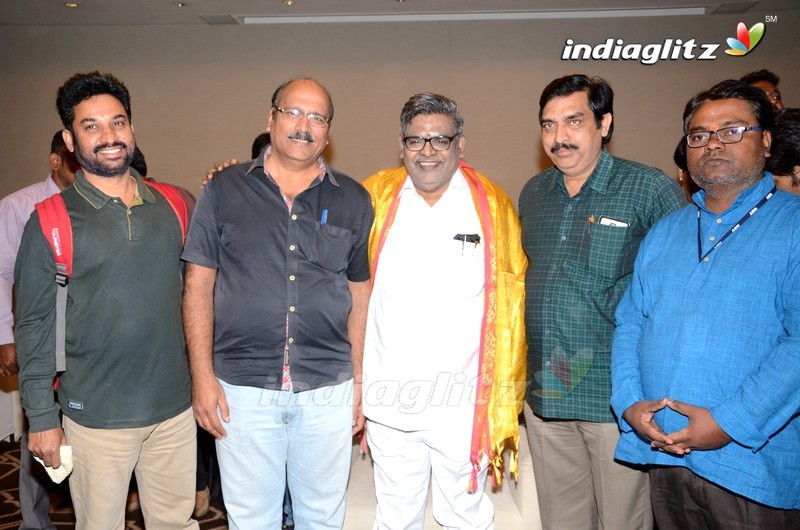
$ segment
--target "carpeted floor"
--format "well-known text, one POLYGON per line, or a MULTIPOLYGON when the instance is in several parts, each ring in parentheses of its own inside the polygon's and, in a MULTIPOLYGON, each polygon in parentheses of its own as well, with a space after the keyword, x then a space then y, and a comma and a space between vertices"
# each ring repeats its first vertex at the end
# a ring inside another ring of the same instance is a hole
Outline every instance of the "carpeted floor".
MULTIPOLYGON (((18 488, 19 458, 20 454, 19 443, 0 442, 0 530, 18 529, 21 522, 19 507, 18 488)), ((51 518, 57 529, 74 529, 74 515, 69 499, 68 491, 64 490, 55 490, 51 497, 51 518)), ((227 519, 221 500, 213 500, 208 514, 199 520, 201 530, 227 530, 227 519)), ((141 511, 126 513, 126 530, 143 530, 144 526, 141 511)))

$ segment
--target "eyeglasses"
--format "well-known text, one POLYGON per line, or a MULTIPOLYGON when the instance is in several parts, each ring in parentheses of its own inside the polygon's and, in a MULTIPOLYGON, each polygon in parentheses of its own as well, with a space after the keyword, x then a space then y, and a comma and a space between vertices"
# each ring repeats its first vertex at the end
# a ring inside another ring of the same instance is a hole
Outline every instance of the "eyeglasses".
POLYGON ((285 109, 273 105, 273 108, 280 113, 287 121, 295 123, 301 121, 304 115, 308 118, 309 123, 313 126, 323 127, 330 123, 330 119, 318 114, 310 113, 306 113, 296 108, 291 108, 285 109))
POLYGON ((404 137, 403 142, 406 149, 413 152, 422 151, 427 143, 430 143, 431 147, 436 151, 447 151, 449 148, 453 140, 459 136, 459 134, 452 136, 439 136, 428 138, 413 136, 404 137))
POLYGON ((731 144, 740 142, 743 138, 744 132, 754 130, 762 130, 761 126, 740 126, 736 127, 729 127, 718 129, 714 131, 695 131, 685 135, 687 145, 691 148, 697 148, 705 146, 708 144, 712 135, 716 136, 718 141, 723 144, 731 144))

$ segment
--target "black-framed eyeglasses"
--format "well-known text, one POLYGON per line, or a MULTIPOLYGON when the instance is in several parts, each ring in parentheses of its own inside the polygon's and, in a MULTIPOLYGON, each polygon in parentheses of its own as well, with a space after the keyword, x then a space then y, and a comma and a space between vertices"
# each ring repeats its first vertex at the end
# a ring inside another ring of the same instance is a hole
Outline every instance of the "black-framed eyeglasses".
POLYGON ((307 117, 310 125, 322 127, 328 125, 332 121, 328 118, 318 114, 312 113, 306 113, 299 109, 295 108, 281 108, 273 105, 273 108, 281 114, 287 121, 294 122, 300 122, 304 115, 307 117))
POLYGON ((416 136, 408 136, 403 138, 403 143, 406 149, 413 152, 423 151, 426 143, 430 143, 431 147, 436 151, 447 151, 451 145, 452 141, 461 135, 457 134, 452 136, 439 136, 427 138, 416 136))
POLYGON ((743 138, 744 132, 754 130, 762 130, 761 126, 740 126, 736 127, 730 127, 722 128, 712 131, 694 131, 684 136, 688 147, 693 148, 697 148, 705 146, 709 143, 711 136, 715 135, 720 143, 725 144, 731 144, 740 142, 743 138))

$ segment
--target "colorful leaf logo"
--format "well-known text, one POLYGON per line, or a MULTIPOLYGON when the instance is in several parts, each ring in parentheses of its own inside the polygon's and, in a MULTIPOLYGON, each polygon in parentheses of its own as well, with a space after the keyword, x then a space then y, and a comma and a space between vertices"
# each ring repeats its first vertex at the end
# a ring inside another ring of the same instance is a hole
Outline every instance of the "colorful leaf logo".
POLYGON ((765 24, 760 22, 755 24, 748 30, 744 23, 740 22, 737 27, 736 38, 728 38, 727 43, 730 49, 724 51, 727 55, 740 56, 745 55, 754 49, 761 40, 765 31, 765 24))
POLYGON ((551 353, 549 361, 545 370, 537 372, 536 378, 541 388, 534 390, 534 394, 543 398, 559 398, 564 397, 571 393, 584 378, 593 364, 593 350, 589 348, 581 348, 574 355, 570 356, 560 347, 556 347, 551 353))

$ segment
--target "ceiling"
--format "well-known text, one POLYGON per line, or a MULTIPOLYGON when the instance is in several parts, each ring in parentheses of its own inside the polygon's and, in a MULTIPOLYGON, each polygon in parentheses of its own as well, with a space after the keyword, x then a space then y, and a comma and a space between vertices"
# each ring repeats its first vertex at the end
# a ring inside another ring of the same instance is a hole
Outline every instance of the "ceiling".
POLYGON ((294 0, 294 5, 285 5, 284 0, 186 0, 182 8, 173 0, 76 0, 80 7, 67 8, 64 0, 0 0, 0 25, 28 25, 57 26, 82 25, 190 25, 349 22, 431 20, 466 20, 544 18, 596 18, 606 16, 651 16, 688 14, 707 15, 724 13, 769 12, 800 10, 800 0, 725 1, 719 0, 658 0, 650 1, 620 0, 315 0, 294 0))

